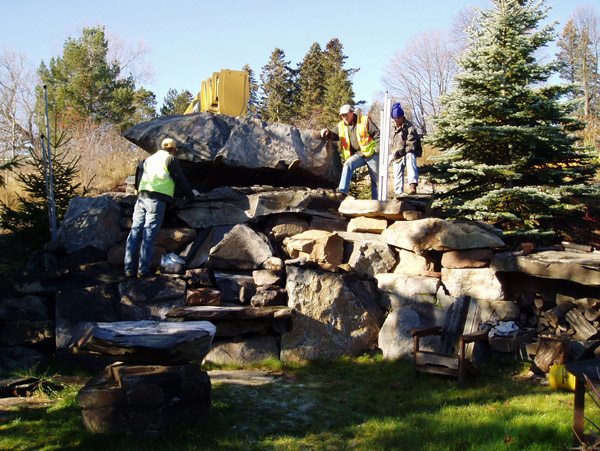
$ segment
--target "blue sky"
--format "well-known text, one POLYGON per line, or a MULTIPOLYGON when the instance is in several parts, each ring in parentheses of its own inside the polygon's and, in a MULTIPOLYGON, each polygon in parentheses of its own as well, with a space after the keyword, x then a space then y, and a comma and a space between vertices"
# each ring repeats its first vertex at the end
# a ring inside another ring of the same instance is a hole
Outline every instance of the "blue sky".
MULTIPOLYGON (((25 55, 36 68, 43 61, 62 55, 63 44, 68 37, 78 38, 82 28, 103 25, 132 48, 141 40, 149 52, 145 57, 153 73, 153 80, 142 85, 155 93, 159 108, 169 88, 198 93, 201 81, 220 69, 240 70, 247 62, 258 77, 275 47, 282 49, 293 68, 299 63, 314 41, 324 47, 331 38, 338 38, 344 46, 344 54, 348 57, 346 68, 361 68, 353 79, 356 100, 365 100, 370 104, 383 89, 381 81, 385 67, 413 36, 428 31, 449 29, 460 11, 473 6, 487 8, 492 3, 488 0, 425 0, 421 1, 357 0, 301 0, 297 2, 282 0, 227 1, 183 0, 160 1, 156 0, 0 0, 2 12, 0 16, 0 50, 7 49, 25 55)), ((560 21, 558 32, 578 6, 595 4, 590 0, 556 0, 546 2, 552 6, 549 19, 560 21)))

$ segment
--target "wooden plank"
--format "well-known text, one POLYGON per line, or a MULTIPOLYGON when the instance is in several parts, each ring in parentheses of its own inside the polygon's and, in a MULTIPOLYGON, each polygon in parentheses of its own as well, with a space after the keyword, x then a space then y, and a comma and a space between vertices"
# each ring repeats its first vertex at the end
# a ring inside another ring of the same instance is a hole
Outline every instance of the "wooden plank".
POLYGON ((417 353, 415 357, 415 363, 418 365, 431 365, 442 366, 453 369, 458 369, 458 360, 456 356, 440 355, 442 354, 432 353, 422 351, 417 353))
POLYGON ((463 296, 455 301, 453 305, 448 310, 442 330, 440 341, 437 349, 437 353, 450 355, 458 353, 458 335, 462 332, 462 328, 464 324, 464 319, 466 315, 465 306, 468 306, 469 297, 463 296))
POLYGON ((415 371, 420 372, 434 374, 440 374, 454 377, 458 376, 458 370, 445 367, 441 366, 427 365, 421 366, 415 366, 415 371))
MULTIPOLYGON (((481 318, 481 311, 476 299, 471 297, 469 301, 467 314, 464 326, 462 332, 463 335, 471 334, 478 331, 481 318)), ((474 343, 471 342, 466 345, 465 350, 465 358, 470 359, 472 355, 474 347, 474 343)))

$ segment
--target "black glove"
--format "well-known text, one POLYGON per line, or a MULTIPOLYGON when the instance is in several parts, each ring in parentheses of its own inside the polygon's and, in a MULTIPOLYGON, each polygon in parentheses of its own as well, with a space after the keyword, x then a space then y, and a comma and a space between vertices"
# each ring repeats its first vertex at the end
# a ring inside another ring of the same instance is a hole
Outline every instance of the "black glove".
POLYGON ((405 148, 401 150, 395 151, 394 155, 394 159, 397 160, 399 160, 403 158, 406 154, 405 148))

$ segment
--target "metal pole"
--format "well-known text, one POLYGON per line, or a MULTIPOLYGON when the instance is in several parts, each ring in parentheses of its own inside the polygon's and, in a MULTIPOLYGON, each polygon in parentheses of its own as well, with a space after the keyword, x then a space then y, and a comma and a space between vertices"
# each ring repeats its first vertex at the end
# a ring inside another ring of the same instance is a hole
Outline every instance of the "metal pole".
POLYGON ((388 93, 386 90, 383 107, 381 111, 380 124, 380 142, 379 165, 379 193, 378 200, 383 201, 387 200, 388 196, 388 184, 389 162, 390 121, 391 102, 388 97, 388 93))
POLYGON ((56 215, 55 202, 53 185, 52 156, 50 138, 50 130, 48 108, 48 100, 47 87, 45 84, 43 87, 45 94, 45 110, 47 130, 47 159, 42 138, 42 146, 44 153, 44 161, 45 171, 47 171, 47 178, 45 175, 47 194, 48 210, 50 226, 51 241, 57 241, 56 215))

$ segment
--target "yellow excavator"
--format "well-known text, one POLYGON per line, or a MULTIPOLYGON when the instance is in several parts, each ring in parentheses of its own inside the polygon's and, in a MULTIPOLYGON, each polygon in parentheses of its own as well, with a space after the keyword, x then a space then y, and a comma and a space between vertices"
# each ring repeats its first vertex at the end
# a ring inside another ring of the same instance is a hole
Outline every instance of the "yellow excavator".
POLYGON ((200 91, 187 108, 184 114, 190 114, 200 112, 208 112, 233 116, 245 116, 247 111, 247 107, 249 95, 249 79, 248 72, 223 69, 219 72, 214 72, 211 77, 202 82, 200 91))

